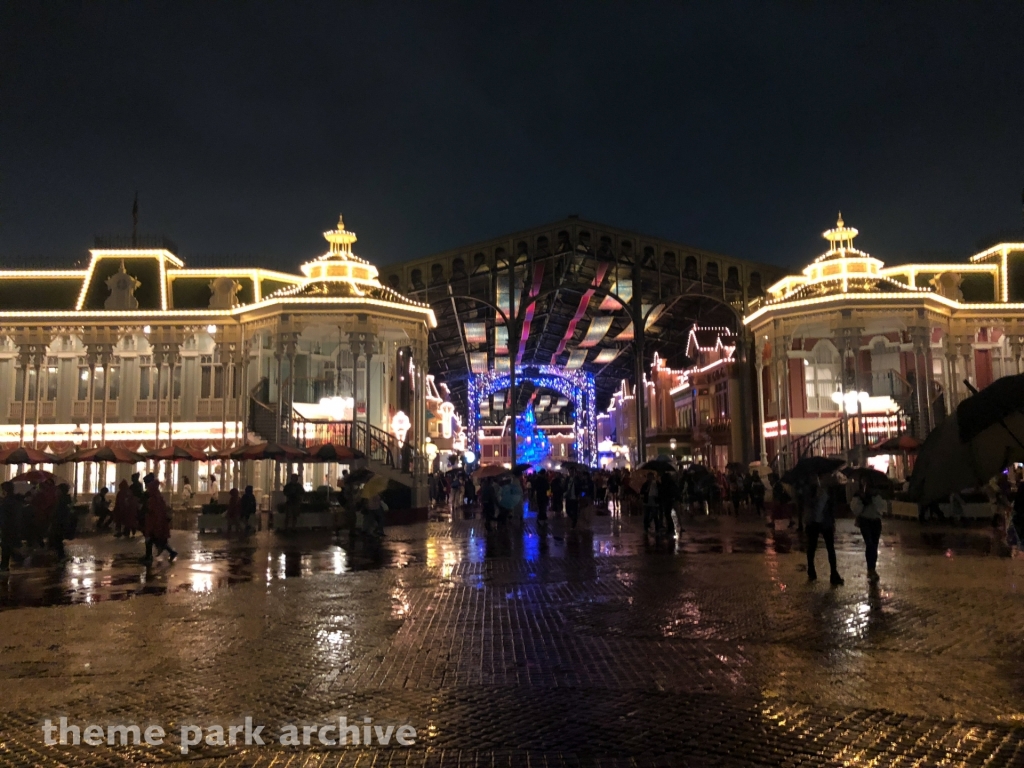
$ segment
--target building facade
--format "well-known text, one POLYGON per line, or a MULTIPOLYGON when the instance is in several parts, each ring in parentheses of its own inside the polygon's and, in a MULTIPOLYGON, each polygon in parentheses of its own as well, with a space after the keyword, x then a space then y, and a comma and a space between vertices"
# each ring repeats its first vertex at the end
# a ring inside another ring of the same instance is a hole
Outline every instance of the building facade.
MULTIPOLYGON (((648 456, 669 455, 684 463, 699 463, 723 471, 728 463, 744 461, 744 389, 740 380, 742 368, 736 364, 738 333, 724 327, 703 327, 695 325, 689 329, 686 345, 687 368, 673 369, 656 353, 648 376, 643 379, 647 419, 645 434, 648 456)), ((602 450, 613 464, 616 456, 635 460, 636 431, 635 424, 634 389, 625 380, 612 398, 608 411, 601 416, 599 439, 612 441, 602 450)))
POLYGON ((853 246, 858 231, 845 225, 841 216, 835 228, 823 233, 829 248, 798 275, 788 276, 770 286, 764 299, 756 303, 744 321, 755 337, 761 456, 787 464, 807 453, 837 453, 905 430, 922 438, 971 393, 965 382, 980 390, 999 377, 1019 373, 1024 334, 1024 243, 1000 243, 960 263, 887 265, 853 246))
MULTIPOLYGON (((0 271, 0 446, 28 445, 58 453, 80 446, 115 444, 138 451, 185 443, 201 450, 224 449, 265 440, 287 443, 342 442, 366 451, 372 462, 395 470, 394 477, 413 487, 415 473, 399 471, 397 454, 402 445, 392 428, 396 422, 421 457, 427 429, 425 408, 427 337, 436 320, 430 308, 380 284, 375 267, 351 252, 356 236, 341 223, 326 234, 328 252, 301 265, 301 275, 258 268, 190 269, 162 242, 97 243, 84 270, 0 271)), ((236 468, 186 464, 171 478, 216 476, 222 488, 236 468)), ((82 491, 112 482, 135 467, 106 467, 100 477, 91 466, 80 481, 82 491)), ((316 486, 327 478, 308 477, 316 486)))

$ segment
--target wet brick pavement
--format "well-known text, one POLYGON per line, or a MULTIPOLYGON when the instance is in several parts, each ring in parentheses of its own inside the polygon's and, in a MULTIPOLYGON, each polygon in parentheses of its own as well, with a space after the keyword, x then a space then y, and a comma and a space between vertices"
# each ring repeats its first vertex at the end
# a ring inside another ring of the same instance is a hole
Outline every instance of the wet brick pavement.
POLYGON ((859 533, 842 520, 837 543, 846 587, 807 582, 795 538, 746 519, 688 520, 677 545, 644 542, 634 521, 588 516, 585 530, 567 533, 559 520, 542 536, 534 523, 489 535, 471 520, 393 528, 381 550, 309 535, 283 539, 264 533, 245 542, 176 532, 181 558, 146 570, 138 561, 141 544, 93 537, 71 542, 68 566, 23 568, 0 578, 0 765, 128 766, 183 762, 197 766, 569 766, 1024 765, 1024 561, 1003 556, 991 532, 887 522, 876 589, 866 583, 859 533), (176 732, 183 722, 232 724, 249 715, 273 737, 281 724, 371 718, 375 724, 412 724, 419 734, 413 747, 201 746, 182 757, 174 737, 161 747, 45 746, 39 724, 62 715, 77 723, 156 723, 176 732))

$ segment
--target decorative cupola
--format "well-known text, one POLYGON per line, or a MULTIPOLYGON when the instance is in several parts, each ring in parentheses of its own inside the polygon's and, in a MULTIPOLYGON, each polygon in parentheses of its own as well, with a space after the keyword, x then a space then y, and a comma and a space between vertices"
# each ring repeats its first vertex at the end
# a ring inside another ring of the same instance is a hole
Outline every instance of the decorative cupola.
POLYGON ((302 265, 301 272, 312 281, 343 281, 343 282, 379 285, 377 269, 367 261, 354 255, 351 246, 357 239, 356 234, 345 229, 343 217, 339 215, 339 220, 336 229, 323 233, 330 246, 328 253, 302 265))

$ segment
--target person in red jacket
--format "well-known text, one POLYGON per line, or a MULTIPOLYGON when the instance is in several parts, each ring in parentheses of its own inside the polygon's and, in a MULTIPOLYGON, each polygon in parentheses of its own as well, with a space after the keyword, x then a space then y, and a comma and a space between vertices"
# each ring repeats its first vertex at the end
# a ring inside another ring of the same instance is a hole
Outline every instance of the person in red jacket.
POLYGON ((170 528, 170 511, 160 491, 160 482, 154 478, 147 486, 147 512, 144 523, 144 532, 146 539, 146 553, 144 562, 148 563, 153 561, 153 545, 157 546, 157 555, 166 550, 169 555, 169 561, 173 562, 178 553, 169 546, 170 528))

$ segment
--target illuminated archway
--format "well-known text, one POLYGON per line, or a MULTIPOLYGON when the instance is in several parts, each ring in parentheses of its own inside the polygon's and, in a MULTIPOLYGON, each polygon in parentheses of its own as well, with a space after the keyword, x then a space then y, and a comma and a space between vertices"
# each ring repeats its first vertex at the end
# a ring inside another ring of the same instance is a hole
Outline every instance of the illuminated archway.
MULTIPOLYGON (((542 365, 517 368, 517 384, 521 381, 529 381, 536 386, 554 390, 571 401, 575 409, 574 432, 577 461, 593 467, 597 460, 596 405, 596 392, 594 376, 580 369, 568 369, 558 366, 542 365)), ((468 407, 467 422, 469 437, 478 456, 480 454, 478 417, 480 402, 494 392, 509 388, 509 372, 491 371, 484 374, 473 374, 468 377, 468 407)))

